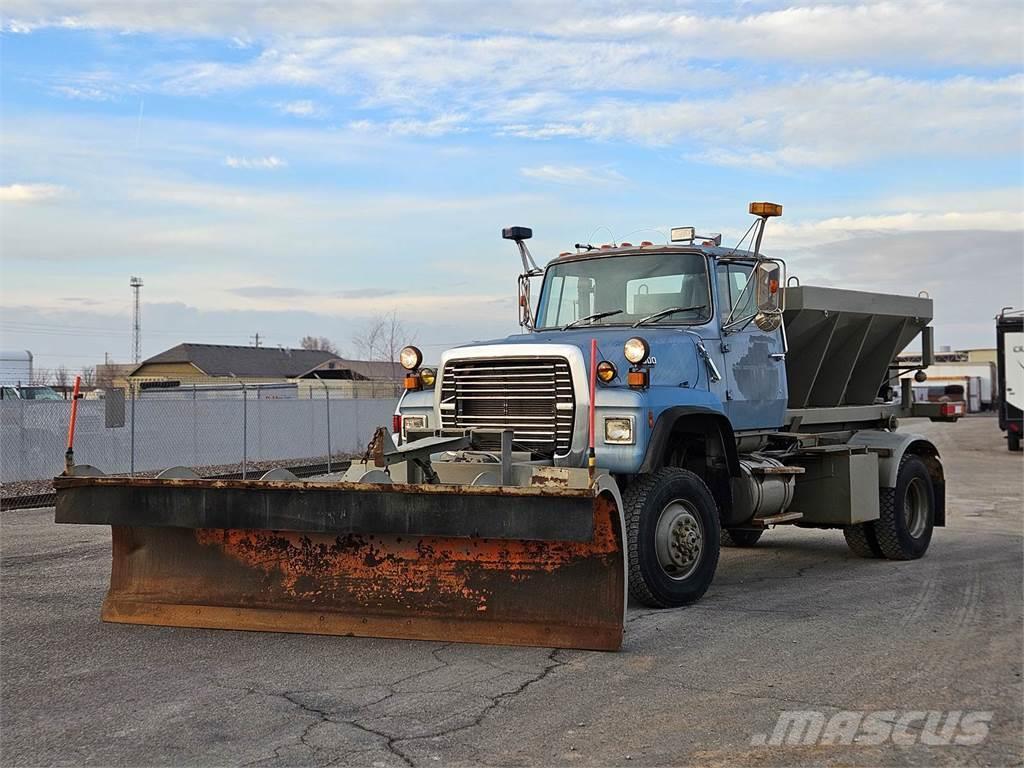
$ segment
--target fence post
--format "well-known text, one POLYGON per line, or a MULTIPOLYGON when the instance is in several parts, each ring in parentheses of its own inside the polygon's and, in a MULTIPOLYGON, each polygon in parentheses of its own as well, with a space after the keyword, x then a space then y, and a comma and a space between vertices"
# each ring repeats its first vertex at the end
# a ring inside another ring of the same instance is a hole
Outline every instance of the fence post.
POLYGON ((327 471, 329 475, 332 470, 331 464, 332 460, 331 431, 330 400, 329 389, 327 388, 326 383, 324 384, 325 394, 327 425, 327 471))
POLYGON ((246 386, 243 381, 241 385, 243 400, 243 429, 242 475, 243 480, 247 479, 247 395, 246 386))
POLYGON ((198 425, 197 400, 196 384, 193 382, 192 389, 193 428, 192 432, 193 452, 193 465, 198 466, 200 462, 198 456, 198 437, 197 439, 198 425))
POLYGON ((34 473, 29 470, 30 465, 25 448, 25 401, 18 398, 14 401, 18 404, 19 418, 19 452, 20 472, 19 479, 34 479, 34 473))
POLYGON ((130 418, 131 416, 130 439, 130 475, 134 477, 135 471, 135 444, 136 422, 136 401, 137 397, 136 382, 129 382, 129 392, 131 399, 130 418))

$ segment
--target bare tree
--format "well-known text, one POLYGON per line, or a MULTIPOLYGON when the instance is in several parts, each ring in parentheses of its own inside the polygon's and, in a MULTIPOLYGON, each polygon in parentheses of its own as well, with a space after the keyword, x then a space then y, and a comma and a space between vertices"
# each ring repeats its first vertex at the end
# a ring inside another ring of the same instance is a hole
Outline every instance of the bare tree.
POLYGON ((374 361, 386 361, 392 364, 392 379, 398 379, 400 372, 398 357, 400 350, 405 346, 415 341, 415 336, 399 317, 396 309, 389 312, 373 316, 365 324, 353 337, 353 341, 359 351, 358 356, 374 361))
POLYGON ((70 379, 70 375, 67 369, 64 365, 59 365, 54 371, 53 375, 54 385, 59 389, 65 389, 68 387, 70 379))
POLYGON ((32 374, 32 378, 29 384, 36 386, 44 386, 48 384, 53 374, 52 369, 41 367, 34 367, 32 374))
POLYGON ((300 342, 301 348, 305 350, 319 350, 328 352, 337 355, 338 349, 331 340, 326 337, 308 336, 304 336, 300 342))
POLYGON ((84 366, 81 371, 81 383, 83 387, 92 388, 96 386, 97 377, 96 372, 96 366, 84 366))

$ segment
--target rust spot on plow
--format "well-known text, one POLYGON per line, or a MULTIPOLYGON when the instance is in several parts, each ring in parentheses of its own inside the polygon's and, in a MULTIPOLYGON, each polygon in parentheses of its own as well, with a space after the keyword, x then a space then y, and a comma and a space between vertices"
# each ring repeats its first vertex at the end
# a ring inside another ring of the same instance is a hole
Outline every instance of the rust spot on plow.
POLYGON ((195 531, 196 540, 203 546, 216 547, 242 565, 276 575, 285 591, 293 597, 311 599, 343 590, 361 606, 396 604, 422 607, 425 595, 442 604, 447 597, 457 597, 476 604, 476 610, 484 610, 491 590, 479 584, 487 580, 473 578, 481 572, 500 572, 512 581, 524 581, 537 572, 552 573, 576 561, 613 554, 619 549, 610 512, 615 510, 605 497, 595 499, 595 534, 592 542, 497 540, 429 537, 405 542, 402 537, 350 535, 335 537, 274 531, 201 529, 195 531))
POLYGON ((263 530, 113 527, 113 571, 103 615, 107 621, 348 635, 398 637, 615 650, 621 643, 625 585, 623 548, 618 509, 609 493, 578 499, 592 510, 594 525, 591 541, 539 541, 290 532, 263 530))

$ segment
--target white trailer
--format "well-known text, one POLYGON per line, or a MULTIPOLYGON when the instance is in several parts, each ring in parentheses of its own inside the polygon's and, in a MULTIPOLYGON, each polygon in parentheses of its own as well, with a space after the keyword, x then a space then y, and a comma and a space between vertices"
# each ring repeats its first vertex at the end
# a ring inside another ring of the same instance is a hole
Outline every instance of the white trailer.
POLYGON ((31 352, 27 350, 1 350, 0 355, 0 385, 9 386, 27 386, 33 383, 33 357, 31 352))
MULTIPOLYGON (((980 402, 980 410, 990 410, 994 408, 994 403, 998 402, 996 394, 996 366, 992 363, 981 363, 951 362, 949 363, 933 363, 926 369, 927 379, 923 384, 929 386, 936 386, 940 384, 960 384, 965 379, 978 379, 977 388, 977 396, 980 402)), ((913 378, 914 371, 903 374, 902 378, 913 378)), ((967 386, 965 383, 965 402, 967 402, 967 386)), ((921 384, 915 382, 915 391, 919 388, 921 384)))

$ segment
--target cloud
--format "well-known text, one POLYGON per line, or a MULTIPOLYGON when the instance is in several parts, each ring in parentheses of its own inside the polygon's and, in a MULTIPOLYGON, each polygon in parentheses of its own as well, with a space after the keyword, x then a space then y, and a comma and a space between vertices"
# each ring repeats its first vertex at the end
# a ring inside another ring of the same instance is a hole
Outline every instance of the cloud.
POLYGON ((465 115, 452 114, 445 114, 426 119, 405 118, 382 122, 377 122, 369 120, 360 120, 351 122, 348 127, 357 132, 367 134, 375 134, 384 133, 395 136, 418 136, 430 138, 435 138, 448 134, 465 132, 467 128, 461 124, 467 119, 465 115))
POLYGON ((370 287, 363 288, 344 290, 332 292, 332 295, 344 298, 369 298, 389 296, 402 293, 402 291, 396 289, 370 287))
POLYGON ((44 203, 58 200, 68 196, 68 190, 65 186, 51 184, 33 183, 23 184, 16 183, 0 187, 0 202, 13 203, 44 203))
POLYGON ((787 258, 790 273, 800 276, 801 283, 912 296, 923 290, 933 298, 938 343, 964 347, 990 346, 994 344, 993 318, 1002 306, 1024 304, 1024 264, 1020 256, 1024 249, 1024 231, 998 232, 978 230, 939 231, 862 233, 849 238, 798 249, 777 248, 769 252, 787 258))
POLYGON ((312 100, 307 99, 276 103, 275 105, 279 112, 290 116, 306 118, 315 118, 322 117, 326 111, 322 106, 312 100))
POLYGON ((360 299, 367 298, 375 298, 398 294, 400 290, 384 288, 369 287, 335 291, 314 291, 306 289, 280 286, 262 285, 254 285, 227 289, 231 293, 245 298, 256 299, 265 299, 309 297, 360 299))
POLYGON ((273 155, 261 157, 238 157, 229 155, 224 160, 224 165, 237 169, 276 170, 287 166, 287 162, 273 155))
POLYGON ((245 286, 227 289, 231 293, 246 298, 258 299, 267 298, 287 298, 305 296, 310 296, 312 292, 304 289, 279 286, 257 285, 252 286, 245 286))
POLYGON ((85 86, 57 85, 52 88, 53 92, 71 99, 86 101, 94 101, 98 102, 111 101, 116 98, 113 94, 100 88, 85 86))
POLYGON ((902 157, 935 153, 957 156, 1012 154, 1023 150, 1019 106, 1024 93, 1024 75, 1013 75, 989 80, 963 76, 934 80, 914 80, 859 71, 825 75, 808 75, 787 83, 760 86, 713 98, 691 98, 640 104, 609 100, 580 111, 576 118, 533 128, 517 127, 516 134, 541 138, 555 135, 604 140, 623 140, 656 146, 687 142, 699 148, 690 157, 708 163, 772 170, 797 167, 836 167, 898 155, 902 157))
POLYGON ((625 183, 628 179, 616 171, 605 168, 592 168, 579 166, 542 165, 534 167, 522 167, 519 172, 525 177, 538 181, 569 185, 596 185, 600 186, 625 183))
POLYGON ((24 34, 46 27, 111 30, 236 39, 241 43, 375 35, 387 28, 395 37, 452 35, 472 38, 504 34, 510 19, 526 19, 556 47, 582 40, 599 62, 606 47, 637 42, 649 50, 664 49, 667 60, 718 58, 756 62, 785 60, 815 63, 862 61, 865 51, 882 60, 946 68, 950 64, 998 67, 1018 66, 1024 20, 1014 0, 962 3, 911 0, 872 2, 770 2, 721 4, 685 9, 668 0, 648 2, 637 8, 611 1, 574 5, 521 0, 498 4, 461 0, 435 5, 419 5, 413 13, 405 0, 381 0, 371 3, 316 3, 297 9, 287 0, 256 0, 242 4, 221 2, 160 6, 125 0, 7 0, 3 30, 24 34))

